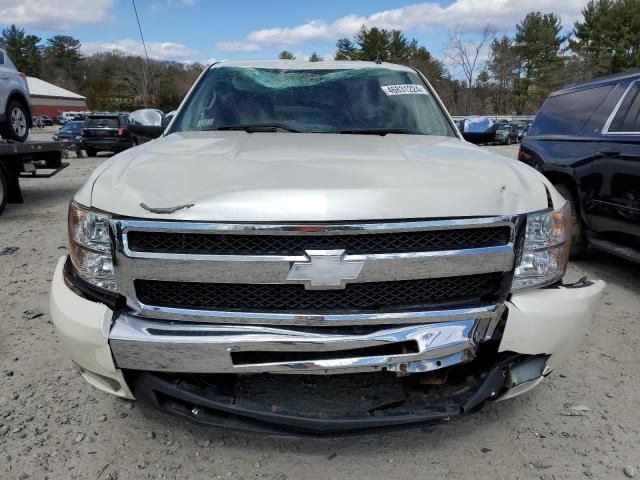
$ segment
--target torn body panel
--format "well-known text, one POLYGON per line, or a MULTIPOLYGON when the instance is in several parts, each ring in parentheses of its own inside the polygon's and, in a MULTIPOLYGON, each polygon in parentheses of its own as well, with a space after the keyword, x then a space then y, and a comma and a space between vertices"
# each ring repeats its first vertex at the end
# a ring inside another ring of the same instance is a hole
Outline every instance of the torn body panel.
POLYGON ((533 355, 542 354, 550 355, 548 366, 551 370, 564 361, 581 340, 602 297, 605 283, 600 280, 572 287, 561 286, 528 291, 512 295, 510 301, 506 302, 508 313, 506 324, 499 351, 533 355))

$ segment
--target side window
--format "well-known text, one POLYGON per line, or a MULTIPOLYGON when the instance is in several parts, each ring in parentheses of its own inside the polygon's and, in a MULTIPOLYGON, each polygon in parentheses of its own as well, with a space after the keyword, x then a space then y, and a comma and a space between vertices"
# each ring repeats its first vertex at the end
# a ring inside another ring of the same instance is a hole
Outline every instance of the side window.
POLYGON ((3 65, 4 63, 4 54, 1 50, 0 52, 0 65, 3 65))
POLYGON ((618 110, 608 130, 609 133, 616 133, 629 132, 640 133, 640 80, 635 83, 628 92, 618 110))
POLYGON ((574 135, 580 132, 596 110, 613 88, 612 84, 553 96, 546 100, 537 115, 531 127, 529 135, 574 135))

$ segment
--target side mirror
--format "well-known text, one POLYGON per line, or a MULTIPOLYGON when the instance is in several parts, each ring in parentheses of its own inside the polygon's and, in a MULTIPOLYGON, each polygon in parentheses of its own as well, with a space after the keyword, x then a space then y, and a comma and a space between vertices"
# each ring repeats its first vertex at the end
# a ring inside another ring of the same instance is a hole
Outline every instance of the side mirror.
POLYGON ((144 141, 154 139, 158 137, 164 132, 166 125, 164 122, 164 115, 160 110, 152 109, 141 109, 130 114, 128 120, 128 130, 130 134, 144 141))
POLYGON ((476 144, 484 143, 493 141, 495 138, 497 126, 494 122, 485 117, 468 117, 463 120, 461 131, 463 138, 467 141, 476 144))

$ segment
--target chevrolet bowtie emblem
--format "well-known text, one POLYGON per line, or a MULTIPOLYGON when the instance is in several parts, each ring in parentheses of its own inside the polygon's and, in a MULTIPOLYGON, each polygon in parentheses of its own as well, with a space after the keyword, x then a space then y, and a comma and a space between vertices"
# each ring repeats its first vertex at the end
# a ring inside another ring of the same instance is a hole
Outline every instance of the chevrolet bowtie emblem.
POLYGON ((345 287, 348 280, 354 280, 358 278, 365 263, 364 261, 348 261, 344 259, 345 250, 306 250, 305 252, 310 261, 303 262, 294 262, 291 267, 288 275, 287 280, 292 282, 304 284, 306 289, 340 289, 345 287))

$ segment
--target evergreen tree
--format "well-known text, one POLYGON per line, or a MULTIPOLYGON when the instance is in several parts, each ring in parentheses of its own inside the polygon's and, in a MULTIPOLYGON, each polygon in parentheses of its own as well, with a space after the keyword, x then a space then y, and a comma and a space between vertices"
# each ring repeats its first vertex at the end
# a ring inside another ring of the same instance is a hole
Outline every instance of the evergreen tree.
POLYGON ((519 59, 513 47, 513 42, 508 36, 504 35, 503 37, 494 39, 491 44, 491 55, 488 67, 493 83, 493 95, 495 110, 497 114, 501 114, 508 113, 511 93, 518 74, 519 63, 519 59))
POLYGON ((41 75, 42 53, 42 47, 40 46, 41 38, 34 35, 28 35, 25 37, 24 48, 25 67, 23 71, 27 76, 40 77, 41 75))
POLYGON ((392 39, 392 33, 386 30, 375 27, 369 28, 363 25, 355 38, 355 42, 359 51, 359 59, 363 60, 374 61, 376 60, 385 61, 389 59, 392 39))
POLYGON ((3 48, 11 59, 18 70, 23 71, 27 65, 27 61, 25 53, 25 31, 12 24, 11 26, 2 30, 2 35, 0 39, 0 48, 3 48))
POLYGON ((279 54, 278 58, 280 59, 291 60, 295 60, 295 58, 296 58, 292 52, 285 50, 284 50, 279 54))
POLYGON ((521 78, 517 79, 514 90, 517 97, 517 113, 524 112, 528 103, 533 101, 537 106, 543 101, 551 90, 557 87, 562 83, 563 59, 561 55, 561 46, 568 39, 561 34, 562 28, 559 17, 552 13, 530 12, 516 28, 515 42, 514 49, 519 58, 522 70, 521 78))
POLYGON ((355 45, 354 45, 352 41, 346 38, 338 39, 336 46, 337 50, 335 56, 335 60, 357 60, 359 57, 359 52, 355 45))
POLYGON ((640 0, 591 0, 583 10, 583 21, 574 23, 574 38, 570 43, 571 49, 583 59, 587 76, 594 76, 618 72, 633 68, 640 68, 640 0))

